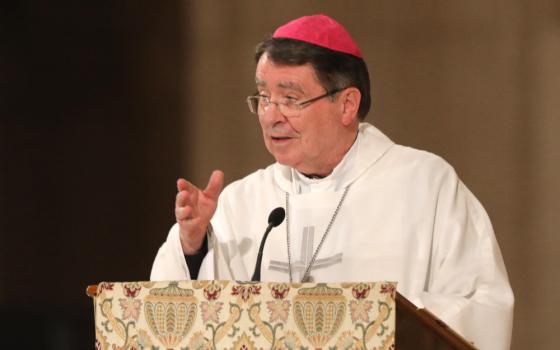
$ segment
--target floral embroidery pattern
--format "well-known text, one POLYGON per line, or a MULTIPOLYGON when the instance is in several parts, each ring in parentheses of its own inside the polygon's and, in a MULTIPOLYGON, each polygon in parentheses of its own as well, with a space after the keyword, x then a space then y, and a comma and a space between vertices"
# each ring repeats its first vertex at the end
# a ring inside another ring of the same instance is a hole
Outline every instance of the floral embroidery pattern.
POLYGON ((268 312, 269 310, 270 322, 280 321, 284 323, 287 322, 288 317, 291 304, 290 301, 285 301, 287 300, 281 301, 276 300, 274 301, 268 301, 267 304, 268 312))
POLYGON ((223 304, 222 302, 202 302, 201 305, 201 310, 203 321, 205 324, 209 322, 210 321, 215 323, 219 323, 219 312, 221 311, 223 304))
POLYGON ((369 294, 369 290, 370 292, 371 288, 370 284, 362 283, 357 283, 352 289, 352 295, 357 299, 366 299, 369 294))
POLYGON ((386 283, 381 285, 381 293, 388 294, 390 294, 393 300, 395 300, 396 294, 396 288, 395 284, 392 284, 386 283))
POLYGON ((395 321, 395 285, 391 283, 346 283, 342 284, 308 283, 298 284, 276 283, 249 283, 226 281, 173 281, 169 282, 145 282, 103 283, 99 284, 95 301, 95 350, 166 350, 265 349, 284 350, 327 349, 347 350, 368 349, 394 349, 395 321))
POLYGON ((98 289, 98 294, 100 294, 105 290, 107 290, 112 291, 115 283, 105 282, 103 282, 99 284, 98 289))
POLYGON ((140 329, 138 332, 137 345, 142 349, 150 349, 153 347, 153 343, 148 334, 146 330, 140 329))
POLYGON ((216 300, 219 298, 222 288, 217 282, 216 284, 214 281, 204 288, 204 297, 208 300, 216 300))
POLYGON ((285 283, 280 283, 282 284, 273 284, 270 286, 271 292, 272 297, 275 299, 284 299, 287 295, 290 290, 290 289, 289 285, 285 283))
POLYGON ((344 350, 359 349, 359 348, 356 341, 353 336, 351 331, 346 331, 341 334, 341 335, 338 340, 336 345, 336 349, 344 350))
POLYGON ((261 286, 257 284, 247 284, 249 285, 241 284, 243 285, 233 286, 231 295, 235 295, 240 297, 243 301, 244 302, 248 302, 252 296, 253 295, 258 295, 260 294, 261 286))
POLYGON ((118 300, 122 309, 122 319, 126 320, 130 318, 136 320, 134 321, 138 321, 142 304, 143 303, 139 300, 135 299, 124 299, 122 298, 118 300))
POLYGON ((205 338, 203 333, 199 331, 199 332, 194 333, 193 337, 189 343, 189 345, 188 349, 197 350, 209 350, 213 349, 211 345, 206 338, 205 338))
POLYGON ((140 292, 141 288, 140 284, 136 282, 131 282, 133 283, 125 283, 123 286, 124 291, 126 296, 130 298, 135 298, 138 294, 140 292))
POLYGON ((371 301, 352 300, 349 304, 352 322, 359 322, 357 321, 369 322, 369 313, 373 307, 371 301))
POLYGON ((280 350, 290 350, 299 349, 303 346, 301 346, 301 342, 296 332, 289 330, 288 332, 287 330, 285 337, 281 340, 279 345, 277 349, 280 350))

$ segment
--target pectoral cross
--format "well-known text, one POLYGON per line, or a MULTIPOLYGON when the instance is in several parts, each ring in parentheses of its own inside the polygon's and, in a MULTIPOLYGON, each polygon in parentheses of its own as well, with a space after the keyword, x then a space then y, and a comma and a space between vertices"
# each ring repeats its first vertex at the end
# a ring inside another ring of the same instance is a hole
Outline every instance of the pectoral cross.
MULTIPOLYGON (((296 261, 292 263, 292 273, 294 277, 294 281, 300 281, 314 254, 314 234, 315 226, 307 226, 303 228, 302 237, 302 242, 300 254, 296 261)), ((342 252, 331 256, 319 259, 318 257, 310 268, 310 272, 323 268, 329 267, 342 261, 342 252)), ((289 274, 289 266, 288 262, 271 260, 268 269, 283 272, 289 274)), ((302 282, 312 282, 312 278, 310 275, 308 280, 302 282)))

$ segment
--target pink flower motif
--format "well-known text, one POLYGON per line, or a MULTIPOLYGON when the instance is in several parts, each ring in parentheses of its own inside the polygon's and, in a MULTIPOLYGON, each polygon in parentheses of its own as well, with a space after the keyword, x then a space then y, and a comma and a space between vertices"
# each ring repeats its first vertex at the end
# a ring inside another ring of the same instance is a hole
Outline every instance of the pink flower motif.
POLYGON ((221 311, 223 304, 222 302, 214 302, 210 301, 212 302, 202 302, 201 305, 201 310, 203 321, 205 324, 211 321, 215 323, 219 323, 219 312, 221 311))
POLYGON ((267 306, 270 316, 270 322, 281 321, 286 322, 289 314, 289 310, 291 305, 290 301, 285 301, 278 300, 276 301, 268 301, 267 306))
POLYGON ((124 291, 126 296, 130 298, 134 298, 137 296, 141 289, 141 287, 137 282, 133 282, 131 283, 125 283, 123 286, 124 291))
POLYGON ((356 322, 360 320, 364 322, 369 322, 369 317, 368 313, 372 308, 372 301, 357 301, 353 300, 349 303, 352 322, 356 322))
POLYGON ((382 284, 380 292, 385 294, 389 293, 393 299, 395 299, 396 291, 395 285, 393 284, 382 284))
POLYGON ((257 284, 252 284, 254 285, 238 285, 233 287, 232 290, 232 295, 235 295, 240 296, 243 301, 246 302, 250 299, 252 295, 260 295, 261 286, 257 284))
POLYGON ((122 299, 122 297, 119 301, 122 311, 123 309, 123 314, 122 318, 126 320, 126 319, 131 318, 137 321, 138 321, 139 316, 142 303, 140 300, 136 299, 122 299))

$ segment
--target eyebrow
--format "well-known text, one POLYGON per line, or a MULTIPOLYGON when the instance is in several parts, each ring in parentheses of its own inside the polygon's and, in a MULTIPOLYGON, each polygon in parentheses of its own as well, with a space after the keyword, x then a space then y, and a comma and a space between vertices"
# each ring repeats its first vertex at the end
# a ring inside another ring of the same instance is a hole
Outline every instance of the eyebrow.
POLYGON ((286 89, 289 89, 297 91, 301 93, 305 93, 304 92, 302 88, 299 84, 292 82, 280 82, 278 85, 278 87, 286 89))
MULTIPOLYGON (((278 87, 284 89, 288 89, 300 92, 300 93, 304 93, 302 86, 294 82, 289 81, 287 82, 281 82, 277 84, 278 87)), ((260 87, 266 87, 267 84, 266 81, 261 80, 257 78, 255 80, 257 86, 260 87)))

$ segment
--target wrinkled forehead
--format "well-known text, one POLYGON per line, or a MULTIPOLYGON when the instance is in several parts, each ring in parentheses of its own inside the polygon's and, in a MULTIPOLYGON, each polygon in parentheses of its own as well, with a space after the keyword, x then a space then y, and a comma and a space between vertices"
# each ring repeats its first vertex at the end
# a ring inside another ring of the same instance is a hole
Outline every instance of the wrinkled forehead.
POLYGON ((276 88, 295 91, 302 93, 306 93, 315 86, 320 84, 314 69, 311 64, 297 65, 288 65, 275 63, 267 54, 264 54, 259 61, 256 68, 255 77, 255 82, 258 88, 276 88))

